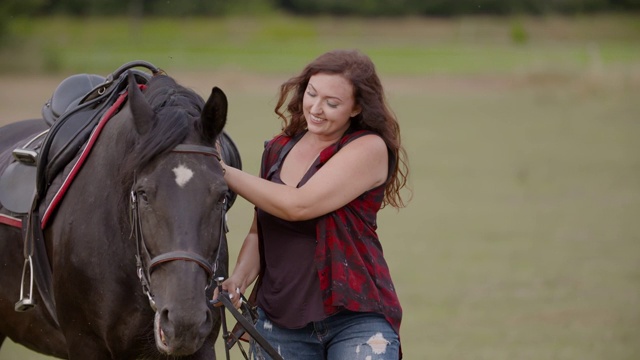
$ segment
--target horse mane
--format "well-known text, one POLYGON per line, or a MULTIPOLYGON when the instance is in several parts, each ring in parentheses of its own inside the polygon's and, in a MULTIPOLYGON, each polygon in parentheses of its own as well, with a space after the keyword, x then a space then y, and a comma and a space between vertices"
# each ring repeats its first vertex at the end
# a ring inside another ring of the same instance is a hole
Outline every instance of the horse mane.
POLYGON ((148 83, 144 94, 154 112, 154 119, 150 130, 144 134, 139 135, 134 131, 130 136, 139 138, 132 140, 135 144, 132 150, 128 152, 123 162, 122 174, 124 183, 129 183, 133 180, 129 177, 138 169, 144 168, 157 156, 169 151, 177 145, 183 142, 193 130, 199 130, 200 115, 204 106, 204 99, 192 90, 180 85, 171 77, 164 75, 156 75, 148 83))

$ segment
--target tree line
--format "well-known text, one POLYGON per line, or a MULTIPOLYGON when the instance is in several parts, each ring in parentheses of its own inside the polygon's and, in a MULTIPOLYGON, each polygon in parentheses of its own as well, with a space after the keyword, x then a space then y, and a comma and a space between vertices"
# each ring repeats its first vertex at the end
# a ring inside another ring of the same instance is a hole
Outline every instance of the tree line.
POLYGON ((453 1, 441 0, 4 0, 0 8, 5 15, 25 15, 44 16, 49 15, 94 16, 109 15, 167 16, 223 16, 233 14, 259 14, 279 11, 296 15, 380 16, 450 16, 484 14, 489 15, 532 14, 536 15, 555 14, 564 14, 568 15, 600 12, 625 11, 640 11, 640 0, 457 0, 453 1))

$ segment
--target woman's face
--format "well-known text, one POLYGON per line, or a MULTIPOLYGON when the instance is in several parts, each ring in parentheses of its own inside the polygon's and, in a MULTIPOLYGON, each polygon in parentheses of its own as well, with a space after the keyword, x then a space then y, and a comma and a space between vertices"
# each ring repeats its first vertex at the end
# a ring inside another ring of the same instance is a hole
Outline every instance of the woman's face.
POLYGON ((303 111, 309 132, 326 137, 340 137, 349 128, 350 122, 350 118, 356 115, 360 112, 360 108, 355 103, 353 86, 343 75, 319 73, 311 76, 303 98, 303 111))

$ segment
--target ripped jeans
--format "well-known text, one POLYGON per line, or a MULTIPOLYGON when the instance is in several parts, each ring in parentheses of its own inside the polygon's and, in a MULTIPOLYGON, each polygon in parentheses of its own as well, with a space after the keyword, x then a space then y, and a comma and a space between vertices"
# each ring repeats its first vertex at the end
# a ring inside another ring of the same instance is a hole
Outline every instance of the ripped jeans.
MULTIPOLYGON (((258 331, 279 353, 286 360, 342 360, 346 359, 355 360, 399 360, 399 349, 400 345, 398 337, 394 330, 382 315, 373 313, 362 313, 347 311, 342 311, 321 321, 310 323, 303 328, 295 329, 282 328, 272 323, 262 310, 258 308, 259 319, 255 326, 258 331)), ((251 348, 255 360, 270 360, 271 358, 258 344, 252 341, 251 348)))

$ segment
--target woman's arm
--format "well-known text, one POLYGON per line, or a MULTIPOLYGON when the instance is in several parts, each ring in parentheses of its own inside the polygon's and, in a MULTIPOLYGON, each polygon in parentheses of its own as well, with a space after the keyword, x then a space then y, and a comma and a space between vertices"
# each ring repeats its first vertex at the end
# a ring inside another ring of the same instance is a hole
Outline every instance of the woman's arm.
POLYGON ((384 183, 387 177, 388 167, 388 157, 387 148, 382 138, 376 135, 366 135, 352 141, 333 156, 306 184, 299 188, 274 183, 247 173, 229 166, 224 165, 226 170, 225 179, 229 187, 235 192, 259 208, 277 217, 291 221, 308 220, 325 214, 340 208, 359 196, 366 191, 384 183))
MULTIPOLYGON (((255 281, 260 271, 260 261, 257 225, 257 216, 254 211, 254 218, 249 231, 246 236, 238 256, 236 264, 232 274, 227 280, 222 283, 222 288, 231 295, 231 299, 237 309, 240 305, 240 297, 235 294, 244 293, 247 288, 255 281)), ((217 291, 213 296, 217 298, 217 291)))

